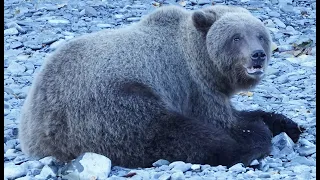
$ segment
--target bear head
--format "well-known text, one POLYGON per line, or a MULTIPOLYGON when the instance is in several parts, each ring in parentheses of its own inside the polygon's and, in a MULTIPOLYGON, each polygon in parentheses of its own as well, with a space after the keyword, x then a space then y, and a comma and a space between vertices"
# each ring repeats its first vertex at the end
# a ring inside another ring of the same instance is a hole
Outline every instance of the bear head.
POLYGON ((263 78, 271 56, 271 38, 268 30, 260 20, 252 15, 246 10, 242 8, 238 8, 234 11, 220 13, 222 12, 216 13, 214 9, 207 9, 204 11, 195 11, 192 16, 193 23, 197 30, 205 33, 205 39, 208 56, 213 63, 212 63, 216 70, 214 72, 220 74, 229 85, 235 91, 245 90, 253 87, 263 78))

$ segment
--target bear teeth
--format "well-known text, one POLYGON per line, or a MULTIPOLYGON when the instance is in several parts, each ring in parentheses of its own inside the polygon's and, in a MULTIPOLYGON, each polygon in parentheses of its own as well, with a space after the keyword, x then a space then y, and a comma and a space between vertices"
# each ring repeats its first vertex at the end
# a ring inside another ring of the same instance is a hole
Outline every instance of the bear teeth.
POLYGON ((254 66, 247 68, 247 72, 250 74, 261 73, 263 73, 263 70, 261 66, 254 66))

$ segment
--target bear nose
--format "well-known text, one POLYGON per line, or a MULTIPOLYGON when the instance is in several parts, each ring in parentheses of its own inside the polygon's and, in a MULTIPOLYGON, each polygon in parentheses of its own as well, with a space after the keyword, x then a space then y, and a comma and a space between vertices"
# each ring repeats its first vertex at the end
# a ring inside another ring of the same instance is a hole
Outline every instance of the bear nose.
POLYGON ((264 51, 262 50, 255 50, 251 55, 251 59, 254 61, 258 62, 259 61, 261 62, 265 60, 266 59, 266 55, 264 51))

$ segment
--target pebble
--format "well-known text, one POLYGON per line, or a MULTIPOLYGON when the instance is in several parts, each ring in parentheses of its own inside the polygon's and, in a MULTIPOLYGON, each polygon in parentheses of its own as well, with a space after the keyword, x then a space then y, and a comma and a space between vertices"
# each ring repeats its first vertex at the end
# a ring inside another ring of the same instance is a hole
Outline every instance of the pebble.
POLYGON ((166 173, 162 174, 159 178, 159 180, 169 180, 171 176, 169 173, 166 173))
POLYGON ((109 24, 97 24, 97 27, 102 28, 111 28, 113 26, 109 24))
POLYGON ((193 164, 191 167, 192 170, 200 170, 201 166, 198 164, 193 164))
POLYGON ((71 22, 69 20, 65 19, 50 19, 52 20, 48 20, 48 23, 53 25, 64 24, 68 24, 71 22))
POLYGON ((175 172, 172 174, 170 179, 173 180, 184 180, 185 178, 185 177, 182 171, 178 171, 176 172, 175 172))
POLYGON ((35 178, 42 179, 46 179, 51 177, 55 177, 57 174, 57 168, 53 166, 51 166, 45 165, 42 169, 39 175, 36 175, 35 178))
POLYGON ((272 12, 268 12, 268 15, 271 17, 280 17, 280 13, 275 11, 270 11, 272 12))
POLYGON ((258 178, 271 178, 271 175, 268 173, 262 173, 258 175, 258 178))
POLYGON ((51 156, 46 156, 48 157, 45 157, 39 160, 39 162, 40 162, 44 165, 53 165, 55 163, 55 159, 51 156))
POLYGON ((200 5, 210 4, 212 2, 209 0, 198 0, 197 4, 198 3, 200 5))
POLYGON ((86 15, 90 17, 97 17, 98 12, 92 7, 88 6, 87 6, 83 9, 85 10, 85 15, 86 15))
POLYGON ((12 27, 14 28, 11 28, 4 30, 4 34, 5 36, 10 35, 15 35, 19 34, 19 32, 16 28, 12 27))
POLYGON ((237 173, 246 172, 246 169, 242 163, 238 163, 229 168, 229 170, 237 173))
POLYGON ((152 164, 154 167, 159 167, 164 165, 168 165, 171 163, 169 161, 162 159, 160 159, 158 160, 152 164))
POLYGON ((7 67, 7 72, 9 72, 16 75, 20 75, 21 73, 25 72, 26 68, 26 67, 18 63, 15 62, 11 62, 13 63, 10 63, 8 69, 7 67))
POLYGON ((11 49, 15 49, 23 47, 23 44, 21 42, 17 41, 16 41, 12 43, 11 42, 10 47, 11 49))
POLYGON ((286 26, 281 20, 277 18, 273 18, 274 23, 280 27, 281 28, 286 28, 286 26))

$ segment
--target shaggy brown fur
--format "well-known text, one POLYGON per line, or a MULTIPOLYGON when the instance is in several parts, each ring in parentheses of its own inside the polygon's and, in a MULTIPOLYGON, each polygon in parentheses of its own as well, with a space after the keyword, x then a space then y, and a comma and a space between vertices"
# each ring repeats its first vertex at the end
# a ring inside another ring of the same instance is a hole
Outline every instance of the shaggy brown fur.
POLYGON ((238 7, 214 6, 203 10, 188 11, 178 7, 163 7, 150 14, 137 23, 122 29, 103 31, 82 36, 65 44, 46 60, 40 72, 33 83, 22 110, 19 134, 22 151, 31 156, 42 157, 51 155, 62 161, 68 161, 85 152, 93 152, 102 154, 110 158, 113 164, 128 167, 147 167, 160 158, 172 161, 180 160, 193 163, 217 165, 232 165, 242 161, 246 166, 254 159, 263 158, 269 154, 272 136, 284 131, 296 142, 300 134, 297 124, 282 115, 259 111, 247 112, 237 112, 230 103, 230 97, 238 91, 253 88, 263 76, 249 73, 248 67, 258 58, 263 71, 270 60, 270 36, 263 24, 246 10, 238 7), (257 50, 262 53, 252 55, 257 50))

